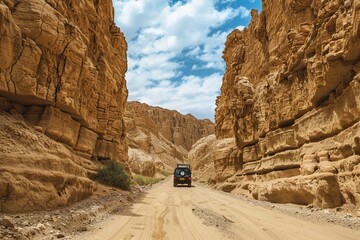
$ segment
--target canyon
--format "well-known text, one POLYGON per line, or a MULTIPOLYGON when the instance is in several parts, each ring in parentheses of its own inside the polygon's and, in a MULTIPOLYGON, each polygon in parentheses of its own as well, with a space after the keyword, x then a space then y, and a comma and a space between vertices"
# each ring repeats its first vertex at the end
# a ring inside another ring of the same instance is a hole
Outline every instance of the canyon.
POLYGON ((69 237, 80 239, 109 239, 122 237, 163 239, 167 237, 236 239, 240 236, 250 239, 278 238, 297 239, 359 238, 360 220, 360 2, 356 0, 282 0, 262 1, 262 11, 251 10, 252 21, 244 30, 235 29, 227 36, 223 57, 226 63, 220 94, 216 100, 215 123, 207 119, 200 120, 189 114, 184 115, 176 111, 129 100, 125 76, 128 68, 127 43, 123 33, 114 23, 113 1, 2 0, 0 6, 0 239, 49 239, 69 237), (98 169, 113 161, 123 164, 127 173, 133 179, 130 192, 101 184, 96 178, 98 169), (191 163, 193 188, 172 187, 171 174, 177 163, 191 163), (164 179, 154 186, 139 186, 134 180, 137 175, 153 179, 164 179))
POLYGON ((190 114, 183 115, 176 111, 147 105, 139 102, 129 101, 126 106, 125 119, 127 131, 128 147, 129 145, 128 156, 129 154, 128 163, 130 169, 133 173, 145 176, 154 177, 161 171, 172 173, 177 163, 188 162, 188 154, 195 142, 200 139, 214 133, 215 129, 215 125, 209 119, 199 120, 190 114))
POLYGON ((95 180, 98 168, 110 160, 125 164, 129 175, 138 174, 151 177, 162 177, 155 174, 161 171, 171 172, 176 163, 186 161, 186 156, 193 143, 200 138, 214 132, 214 124, 208 120, 200 121, 189 115, 184 116, 177 112, 135 103, 127 102, 128 92, 126 85, 125 74, 127 70, 127 45, 124 35, 114 23, 114 12, 112 1, 82 1, 23 0, 21 1, 0 1, 0 47, 1 51, 0 72, 0 212, 24 212, 51 209, 68 205, 90 197, 101 189, 95 180))
POLYGON ((280 0, 264 1, 261 13, 252 9, 250 26, 241 31, 236 29, 228 35, 223 54, 226 65, 220 95, 216 100, 215 124, 208 120, 199 120, 192 116, 138 102, 129 101, 125 77, 127 69, 127 45, 124 35, 114 23, 114 11, 111 0, 101 1, 5 0, 0 2, 0 194, 0 212, 22 212, 52 209, 69 205, 90 197, 102 187, 94 180, 98 167, 110 160, 125 164, 129 175, 136 174, 154 178, 164 177, 161 172, 171 173, 177 162, 188 162, 192 165, 194 180, 211 185, 220 190, 275 203, 292 203, 321 208, 332 208, 346 206, 354 210, 360 206, 360 96, 360 27, 360 3, 354 0, 318 1, 280 0))

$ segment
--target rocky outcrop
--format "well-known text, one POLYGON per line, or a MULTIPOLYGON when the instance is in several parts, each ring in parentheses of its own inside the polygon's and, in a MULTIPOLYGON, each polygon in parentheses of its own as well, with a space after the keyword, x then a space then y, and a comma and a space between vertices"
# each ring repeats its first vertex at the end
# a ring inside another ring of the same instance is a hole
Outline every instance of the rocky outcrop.
POLYGON ((138 114, 137 119, 135 119, 137 125, 141 126, 142 125, 154 133, 160 133, 169 141, 178 146, 181 146, 189 151, 194 143, 201 138, 214 133, 215 126, 214 123, 207 119, 201 120, 196 119, 195 117, 189 114, 183 115, 174 110, 170 110, 157 107, 151 107, 146 104, 137 102, 128 102, 127 106, 127 110, 138 114), (144 119, 143 119, 144 115, 148 116, 144 119))
MULTIPOLYGON (((123 117, 127 95, 126 83, 124 78, 127 67, 127 47, 124 36, 114 24, 114 13, 111 0, 99 1, 78 1, 28 0, 10 1, 0 1, 0 110, 7 112, 18 113, 22 115, 27 123, 31 124, 51 138, 67 146, 85 159, 109 159, 126 162, 127 158, 127 147, 123 117)), ((0 166, 1 181, 6 182, 11 182, 16 185, 14 178, 22 177, 29 180, 34 179, 34 175, 30 176, 21 171, 3 172, 10 155, 0 155, 0 160, 5 164, 0 166)), ((53 184, 48 172, 39 172, 39 177, 45 182, 53 184)), ((0 189, 2 195, 6 189, 6 185, 1 184, 0 189)), ((50 160, 43 156, 44 165, 48 164, 50 160)), ((10 141, 11 136, 6 135, 4 141, 10 141)), ((21 193, 13 191, 14 199, 21 193)), ((37 189, 41 193, 45 189, 37 189)), ((28 190, 35 191, 35 187, 28 190)))
POLYGON ((210 183, 215 176, 215 171, 213 159, 213 156, 216 150, 217 152, 216 143, 216 138, 214 133, 208 136, 200 139, 195 143, 191 149, 188 154, 188 162, 190 163, 192 171, 192 176, 194 180, 202 182, 206 182, 210 183))
POLYGON ((95 173, 97 167, 93 162, 82 157, 76 154, 63 144, 59 143, 43 134, 39 129, 26 123, 20 114, 16 114, 0 113, 0 212, 18 212, 49 209, 67 205, 90 196, 97 188, 97 184, 88 178, 95 173))
POLYGON ((187 162, 187 155, 191 145, 201 138, 214 132, 214 124, 209 120, 199 120, 190 115, 183 115, 175 111, 165 109, 158 107, 153 107, 143 103, 135 102, 128 102, 127 104, 125 117, 127 130, 127 135, 129 146, 129 158, 128 162, 131 170, 135 173, 147 176, 154 176, 158 170, 164 170, 172 172, 177 163, 182 162, 187 162))
POLYGON ((260 15, 253 9, 250 26, 242 31, 236 30, 228 35, 223 57, 227 63, 220 96, 217 100, 216 119, 216 134, 222 154, 216 154, 214 160, 218 182, 227 181, 217 186, 226 185, 228 190, 237 193, 248 194, 258 199, 276 202, 289 202, 301 204, 311 204, 321 207, 334 207, 344 204, 360 205, 360 190, 358 186, 360 179, 360 153, 359 149, 360 113, 360 70, 359 66, 360 52, 360 3, 354 0, 316 1, 276 0, 263 2, 263 10, 260 15))

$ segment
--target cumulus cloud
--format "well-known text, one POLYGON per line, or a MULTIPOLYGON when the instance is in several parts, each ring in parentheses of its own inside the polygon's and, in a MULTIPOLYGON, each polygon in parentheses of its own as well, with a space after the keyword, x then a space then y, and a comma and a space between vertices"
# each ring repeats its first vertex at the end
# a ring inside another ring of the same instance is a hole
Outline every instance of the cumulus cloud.
POLYGON ((214 121, 214 113, 215 99, 219 92, 223 72, 225 65, 221 57, 227 35, 232 29, 222 29, 221 26, 228 21, 237 17, 244 18, 250 16, 250 11, 242 6, 234 8, 228 6, 218 10, 215 5, 222 2, 234 2, 230 0, 223 1, 219 0, 200 0, 178 1, 156 0, 113 0, 117 24, 125 34, 128 44, 128 54, 129 68, 126 76, 129 93, 129 100, 136 100, 153 105, 177 110, 185 114, 189 112, 199 118, 209 118, 214 121), (209 69, 209 73, 196 76, 192 72, 184 71, 184 69, 194 70, 209 69))
POLYGON ((244 26, 240 25, 235 28, 239 29, 241 31, 246 27, 244 26))
POLYGON ((181 82, 172 82, 168 80, 164 80, 154 87, 139 87, 134 93, 138 101, 145 102, 154 106, 159 106, 170 109, 174 109, 184 114, 191 113, 200 119, 207 118, 213 120, 214 116, 215 102, 215 96, 219 95, 219 91, 221 84, 222 74, 219 73, 215 73, 208 76, 202 77, 191 75, 182 77, 181 82))

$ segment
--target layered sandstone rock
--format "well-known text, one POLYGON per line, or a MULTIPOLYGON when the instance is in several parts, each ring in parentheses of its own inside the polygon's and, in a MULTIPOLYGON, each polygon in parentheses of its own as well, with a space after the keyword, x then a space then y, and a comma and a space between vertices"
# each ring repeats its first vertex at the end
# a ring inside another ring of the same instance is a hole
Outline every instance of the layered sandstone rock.
POLYGON ((177 146, 181 146, 189 151, 194 143, 201 138, 214 133, 215 126, 209 119, 199 120, 190 114, 184 115, 174 110, 165 109, 158 107, 154 107, 138 102, 133 101, 127 103, 127 110, 132 113, 136 125, 145 127, 154 134, 160 133, 168 140, 177 146))
POLYGON ((249 194, 259 199, 275 202, 291 202, 301 204, 312 204, 322 207, 334 207, 343 204, 351 204, 360 205, 360 190, 358 186, 360 179, 359 151, 360 111, 360 29, 360 3, 354 0, 316 1, 276 0, 263 2, 263 10, 260 15, 253 9, 250 26, 242 31, 235 30, 228 36, 223 57, 227 63, 220 96, 217 100, 216 119, 216 135, 221 146, 223 142, 235 142, 222 150, 223 154, 215 155, 215 164, 218 181, 227 180, 227 189, 234 192, 249 194))
POLYGON ((187 155, 191 145, 201 138, 210 134, 214 133, 214 124, 209 120, 199 120, 190 115, 183 115, 175 111, 165 109, 158 107, 154 107, 138 102, 128 102, 125 115, 127 130, 127 136, 129 144, 129 166, 133 173, 149 176, 154 176, 157 171, 164 170, 172 172, 177 163, 187 161, 187 155))
POLYGON ((197 141, 189 152, 188 155, 188 162, 190 163, 192 170, 192 176, 194 180, 202 182, 208 182, 215 177, 215 171, 213 159, 214 152, 217 151, 216 144, 216 138, 214 133, 210 135, 202 138, 197 141))
MULTIPOLYGON (((123 117, 127 94, 126 84, 124 76, 127 69, 127 47, 124 36, 114 24, 114 14, 111 0, 99 1, 80 1, 26 0, 12 1, 6 0, 0 2, 0 110, 9 112, 14 111, 23 115, 26 121, 36 126, 48 136, 64 144, 88 159, 109 159, 126 162, 127 158, 127 149, 123 117)), ((20 172, 14 172, 6 177, 7 181, 12 182, 12 176, 21 175, 28 178, 20 172)), ((43 178, 51 184, 50 178, 43 178)), ((44 157, 42 161, 51 161, 44 157)), ((5 178, 1 170, 1 179, 5 178)), ((0 185, 2 192, 5 185, 0 185)))
POLYGON ((112 1, 68 1, 22 0, 17 2, 7 1, 0 3, 1 17, 0 47, 1 51, 0 72, 0 94, 9 101, 18 103, 26 106, 23 114, 32 120, 33 124, 41 126, 46 134, 78 150, 100 158, 121 159, 126 151, 122 146, 124 141, 124 124, 122 118, 127 97, 127 91, 124 77, 127 67, 126 52, 127 46, 123 35, 114 24, 112 1))
POLYGON ((70 204, 90 196, 97 188, 97 184, 88 178, 90 173, 95 174, 97 167, 93 162, 78 155, 64 145, 48 137, 39 131, 40 129, 26 123, 20 114, 10 114, 1 112, 0 115, 0 212, 18 212, 49 209, 70 204))

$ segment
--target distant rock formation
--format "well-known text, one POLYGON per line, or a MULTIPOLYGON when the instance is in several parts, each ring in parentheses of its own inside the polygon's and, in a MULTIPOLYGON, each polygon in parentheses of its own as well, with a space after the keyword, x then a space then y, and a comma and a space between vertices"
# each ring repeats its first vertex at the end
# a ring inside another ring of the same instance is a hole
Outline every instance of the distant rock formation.
MULTIPOLYGON (((127 162, 127 147, 123 117, 127 95, 125 76, 127 68, 127 46, 124 36, 114 22, 114 13, 111 0, 99 1, 79 1, 25 0, 13 1, 5 0, 0 2, 0 110, 20 114, 31 124, 51 138, 68 146, 71 150, 81 155, 85 163, 87 159, 108 159, 127 162)), ((11 167, 23 167, 32 166, 31 160, 12 160, 12 156, 11 152, 0 152, 0 198, 3 198, 10 183, 23 190, 14 190, 8 198, 25 203, 17 209, 38 209, 45 206, 42 202, 38 202, 39 208, 32 206, 27 196, 22 194, 25 190, 36 191, 30 185, 37 173, 42 180, 37 191, 46 195, 48 190, 46 185, 55 187, 54 179, 47 176, 51 173, 32 169, 26 172, 7 169, 11 160, 11 167), (19 178, 28 179, 28 184, 20 184, 19 178)), ((69 182, 64 180, 57 194, 69 202, 76 199, 66 194, 69 182)), ((48 170, 52 169, 52 158, 42 157, 37 166, 48 166, 48 170)), ((76 161, 70 157, 60 163, 64 168, 60 172, 64 170, 71 160, 76 161)), ((85 174, 70 170, 67 174, 73 175, 74 179, 85 174)), ((5 135, 4 142, 11 142, 11 135, 5 135)), ((49 199, 42 199, 50 202, 54 196, 49 193, 49 199)), ((86 188, 86 195, 91 192, 92 188, 86 188)), ((81 184, 74 180, 71 184, 81 184)), ((77 195, 76 200, 84 197, 77 195)))
POLYGON ((189 151, 194 143, 201 138, 214 133, 215 129, 215 124, 208 119, 200 120, 189 114, 184 115, 174 110, 170 110, 158 107, 153 107, 146 104, 133 101, 127 102, 127 109, 134 114, 137 114, 136 124, 139 126, 143 126, 153 133, 160 133, 168 140, 178 146, 181 146, 189 151))
POLYGON ((127 135, 129 147, 129 158, 128 162, 131 170, 135 173, 147 176, 154 176, 158 170, 163 170, 172 171, 178 162, 187 162, 187 154, 192 145, 199 139, 203 137, 214 133, 214 124, 209 120, 199 120, 190 115, 183 115, 176 111, 164 109, 159 107, 153 107, 143 103, 135 102, 127 102, 125 118, 127 131, 127 135))
POLYGON ((251 11, 252 19, 250 25, 242 31, 236 30, 228 35, 223 57, 227 64, 220 95, 217 100, 216 117, 216 131, 218 150, 214 157, 218 186, 232 192, 250 195, 257 199, 283 203, 310 204, 323 208, 334 207, 344 204, 360 206, 360 137, 360 69, 359 65, 360 53, 360 2, 355 0, 319 1, 276 0, 264 1, 261 14, 254 10, 251 11))

